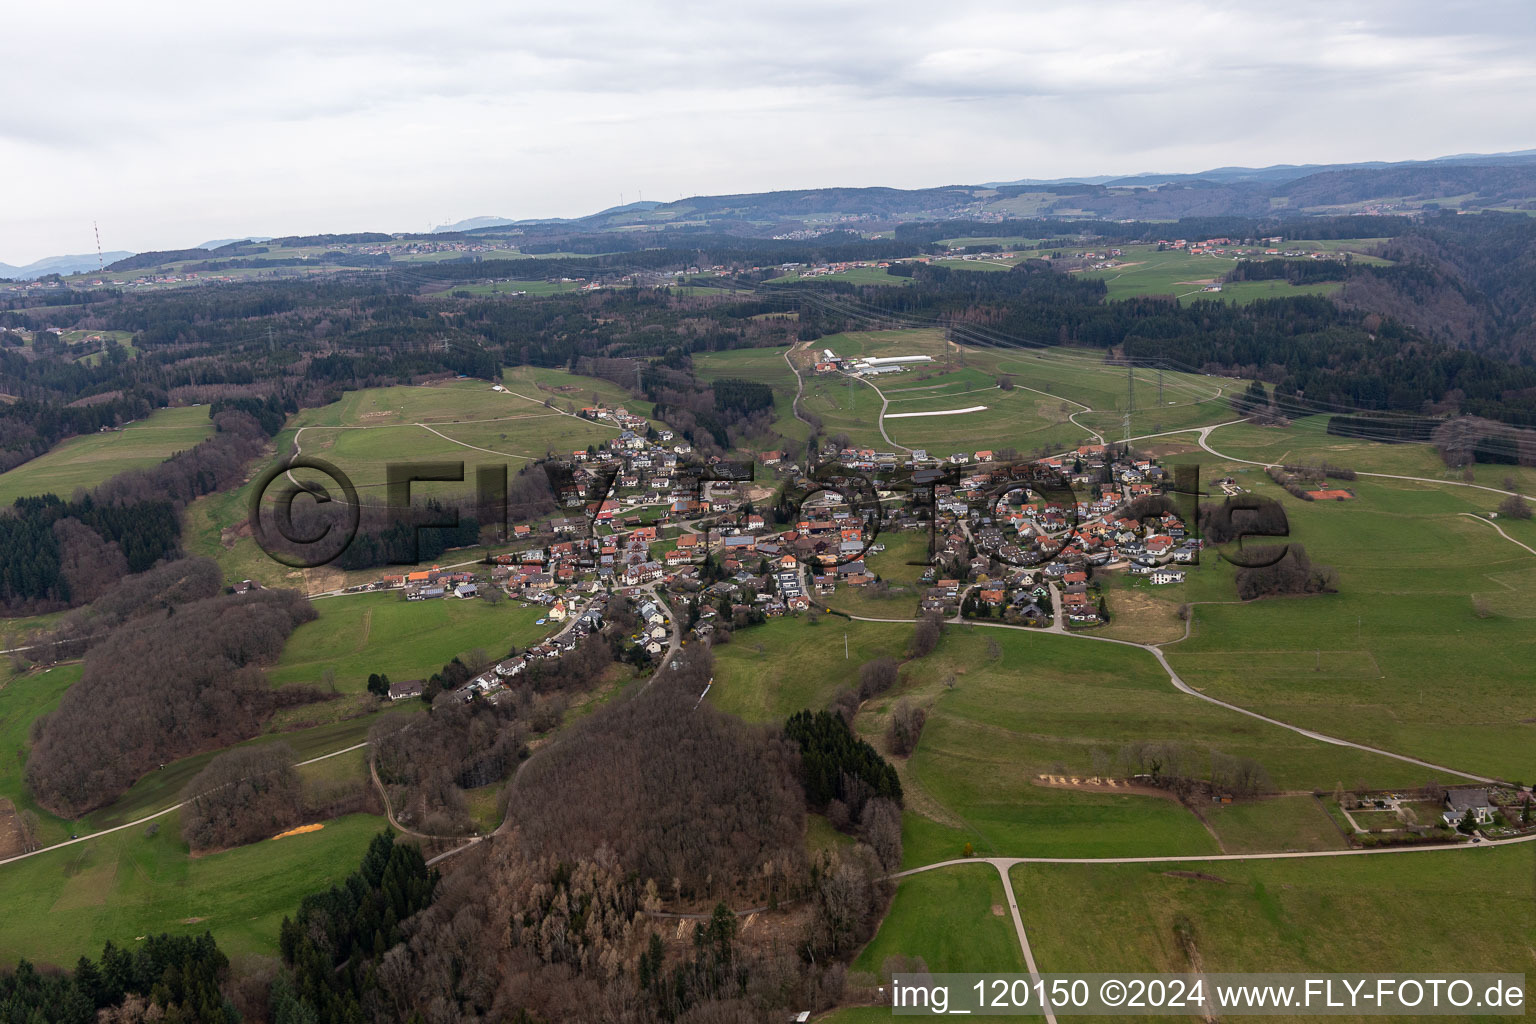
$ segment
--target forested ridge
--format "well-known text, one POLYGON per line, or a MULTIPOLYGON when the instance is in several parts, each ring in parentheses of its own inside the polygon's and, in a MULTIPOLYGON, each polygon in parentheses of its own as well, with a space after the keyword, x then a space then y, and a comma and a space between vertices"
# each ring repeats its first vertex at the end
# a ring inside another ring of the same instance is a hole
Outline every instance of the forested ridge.
POLYGON ((267 717, 280 706, 315 699, 316 695, 300 687, 273 688, 259 666, 275 661, 292 629, 316 616, 307 599, 292 591, 263 590, 243 595, 221 595, 169 606, 163 617, 118 628, 86 652, 81 679, 66 691, 57 708, 35 722, 26 769, 27 785, 40 804, 63 817, 74 817, 111 802, 141 775, 179 757, 220 748, 256 735, 267 717))

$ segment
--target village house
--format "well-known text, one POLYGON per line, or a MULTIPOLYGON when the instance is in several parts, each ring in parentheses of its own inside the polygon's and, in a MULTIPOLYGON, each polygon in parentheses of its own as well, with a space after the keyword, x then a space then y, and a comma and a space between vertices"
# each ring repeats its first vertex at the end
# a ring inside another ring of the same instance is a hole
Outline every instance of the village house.
POLYGON ((1443 822, 1450 827, 1458 827, 1470 812, 1476 825, 1487 825, 1492 824, 1495 811, 1486 788, 1449 789, 1445 796, 1446 809, 1442 816, 1443 822))

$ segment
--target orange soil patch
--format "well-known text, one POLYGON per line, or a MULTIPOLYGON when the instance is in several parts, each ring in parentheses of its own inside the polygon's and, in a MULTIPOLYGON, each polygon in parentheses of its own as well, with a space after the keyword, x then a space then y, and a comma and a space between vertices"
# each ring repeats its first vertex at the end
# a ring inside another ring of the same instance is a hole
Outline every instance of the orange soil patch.
POLYGON ((297 827, 278 834, 271 839, 276 840, 295 835, 317 831, 323 829, 324 824, 316 823, 297 827))

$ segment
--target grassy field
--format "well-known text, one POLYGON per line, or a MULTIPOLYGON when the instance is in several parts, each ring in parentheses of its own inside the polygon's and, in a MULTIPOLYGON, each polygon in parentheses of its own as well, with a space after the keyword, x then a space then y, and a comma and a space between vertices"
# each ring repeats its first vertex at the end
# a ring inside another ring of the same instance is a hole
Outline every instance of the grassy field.
POLYGON ((1022 955, 1008 910, 1002 882, 996 870, 990 864, 975 864, 922 873, 901 880, 891 907, 879 930, 854 962, 854 969, 873 973, 887 981, 886 960, 893 957, 921 958, 933 972, 983 972, 1012 973, 1024 971, 1022 955))
MULTIPOLYGON (((511 471, 550 450, 574 450, 616 436, 615 428, 583 420, 541 406, 547 396, 562 410, 566 404, 587 405, 594 389, 617 405, 622 401, 612 384, 553 371, 524 369, 509 372, 508 388, 527 387, 528 398, 492 391, 484 381, 453 381, 430 387, 397 386, 349 392, 336 403, 298 413, 273 441, 277 456, 287 455, 297 441, 303 454, 328 460, 348 475, 364 502, 385 500, 385 464, 399 459, 464 463, 464 483, 417 483, 411 488, 414 499, 460 495, 473 490, 475 466, 505 461, 511 471), (553 386, 580 385, 581 390, 563 393, 538 391, 535 380, 553 386)), ((374 572, 346 576, 336 569, 292 570, 268 558, 242 527, 248 516, 250 486, 199 498, 186 511, 185 543, 190 552, 217 559, 230 582, 251 578, 270 586, 294 587, 314 594, 379 575, 374 572)), ((638 414, 650 412, 648 404, 625 403, 638 414)), ((311 474, 301 469, 295 474, 305 480, 311 474)), ((477 558, 475 551, 453 561, 477 558)))
POLYGON ((1033 952, 1042 971, 1186 972, 1197 963, 1204 971, 1424 972, 1442 970, 1530 972, 1531 949, 1536 946, 1536 918, 1529 912, 1536 897, 1536 876, 1528 847, 1410 855, 1351 857, 1310 860, 1101 866, 1019 865, 1011 875, 1033 952), (1178 877, 1174 871, 1203 872, 1209 879, 1178 877))
POLYGON ((281 658, 268 674, 276 684, 299 683, 319 684, 326 670, 333 670, 338 691, 363 692, 369 674, 381 671, 397 681, 425 678, 455 656, 482 648, 491 658, 503 658, 511 647, 525 648, 559 627, 534 624, 547 613, 539 606, 524 608, 509 600, 494 606, 480 600, 442 599, 409 603, 400 592, 344 596, 315 602, 319 617, 293 631, 281 658))
MULTIPOLYGON (((1049 407, 1047 414, 1062 419, 1073 413, 1077 422, 1112 439, 1123 436, 1128 390, 1126 367, 1105 364, 1103 352, 1068 348, 964 348, 960 351, 967 367, 993 378, 1003 373, 1012 376, 1017 392, 1032 393, 1049 407)), ((1134 405, 1131 418, 1132 434, 1137 436, 1226 421, 1235 418, 1223 396, 1234 382, 1201 374, 1140 367, 1133 369, 1134 405)), ((1088 439, 1088 429, 1065 430, 1066 444, 1088 439)), ((995 447, 1009 442, 1007 436, 987 439, 995 447)))
POLYGON ((1300 503, 1255 473, 1244 476, 1246 486, 1283 503, 1290 521, 1290 533, 1315 562, 1336 568, 1340 593, 1309 598, 1196 606, 1190 639, 1165 648, 1174 667, 1191 686, 1283 720, 1468 771, 1528 781, 1535 773, 1536 723, 1531 717, 1530 665, 1536 653, 1536 558, 1464 512, 1486 511, 1498 497, 1475 489, 1362 478, 1352 484, 1357 501, 1300 503))
POLYGON ((174 813, 148 825, 117 832, 0 868, 0 900, 8 910, 0 919, 0 961, 12 962, 23 956, 39 964, 69 965, 82 954, 98 956, 107 939, 132 950, 138 937, 163 932, 197 934, 209 929, 225 954, 276 954, 279 922, 295 911, 302 896, 338 881, 355 869, 369 840, 385 826, 382 818, 359 814, 329 822, 319 831, 193 858, 179 836, 179 819, 174 813))
POLYGON ((933 265, 955 270, 968 270, 982 272, 999 272, 1011 270, 1020 258, 989 258, 982 260, 945 259, 939 258, 932 260, 933 265))
MULTIPOLYGON (((578 409, 596 401, 613 408, 622 407, 634 415, 652 416, 653 404, 631 394, 608 380, 584 376, 556 369, 526 366, 504 368, 502 378, 503 384, 513 392, 540 401, 551 398, 562 410, 566 401, 572 402, 578 409)), ((611 428, 605 428, 611 433, 617 433, 611 428)))
POLYGON ((887 451, 895 450, 882 438, 878 423, 881 405, 878 393, 866 384, 845 375, 818 375, 807 377, 801 404, 802 412, 818 417, 822 421, 824 434, 831 439, 844 434, 852 444, 887 451))
MULTIPOLYGON (((1075 789, 1043 785, 1040 774, 1091 776, 1115 772, 1121 749, 1140 741, 1178 743, 1188 751, 1194 771, 1204 775, 1212 752, 1256 758, 1280 789, 1330 788, 1340 779, 1366 778, 1383 787, 1423 782, 1427 771, 1367 753, 1329 746, 1180 694, 1150 656, 1133 648, 1019 630, 951 626, 936 653, 905 666, 897 690, 865 703, 855 724, 864 737, 885 750, 889 714, 902 697, 929 707, 929 720, 915 754, 897 762, 906 795, 907 861, 913 865, 957 855, 967 842, 983 854, 1085 856, 1217 853, 1229 835, 1236 846, 1270 843, 1312 846, 1327 819, 1308 821, 1305 808, 1279 803, 1268 816, 1228 807, 1214 835, 1193 813, 1171 799, 1096 788, 1075 789)), ((859 664, 880 651, 900 656, 910 634, 906 624, 847 623, 825 616, 816 624, 790 618, 741 632, 717 652, 716 686, 710 696, 720 707, 754 720, 775 720, 798 708, 823 706, 837 688, 853 679, 859 664), (843 632, 848 634, 852 657, 843 659, 843 632)))
POLYGON ((814 625, 803 618, 785 617, 736 632, 729 644, 715 648, 716 682, 707 698, 717 707, 751 721, 780 721, 802 708, 823 709, 839 687, 857 683, 858 666, 882 654, 901 658, 914 633, 912 625, 851 622, 835 616, 823 616, 814 625), (848 658, 844 657, 844 637, 848 644, 848 658))
MULTIPOLYGON (((956 831, 936 838, 952 852, 954 839, 964 834, 978 852, 1002 855, 1094 856, 1218 852, 1218 843, 1193 814, 1171 799, 1114 792, 1106 788, 1074 790, 1041 785, 1040 774, 1091 776, 1114 771, 1121 747, 1141 741, 1178 743, 1191 752, 1196 771, 1203 774, 1211 751, 1255 757, 1281 788, 1304 788, 1343 770, 1403 781, 1422 775, 1373 756, 1331 748, 1176 693, 1150 656, 1130 648, 1022 631, 954 627, 936 653, 909 667, 903 694, 932 708, 917 751, 902 766, 908 808, 956 831)), ((867 703, 858 720, 861 732, 883 744, 888 701, 867 703)), ((918 851, 932 848, 919 834, 918 851)))
POLYGON ((1005 391, 997 385, 998 375, 967 367, 947 373, 910 373, 875 380, 888 401, 886 430, 897 443, 910 447, 926 447, 933 453, 949 454, 957 450, 974 452, 978 446, 1012 447, 1022 451, 1044 448, 1055 450, 1078 440, 1084 432, 1066 420, 1074 408, 1046 395, 1019 386, 1005 391), (983 406, 981 411, 945 415, 909 416, 916 413, 934 413, 983 406))
POLYGON ((583 287, 584 282, 572 280, 566 281, 526 280, 506 280, 475 284, 457 284, 445 290, 445 295, 466 292, 474 296, 514 295, 518 293, 523 293, 530 297, 540 297, 576 291, 583 287))
POLYGON ((786 348, 773 347, 695 353, 693 357, 694 372, 699 379, 710 382, 725 377, 749 379, 769 385, 774 391, 775 431, 792 440, 802 442, 808 437, 809 427, 794 417, 793 403, 796 390, 794 374, 784 357, 786 348))
MULTIPOLYGON (((221 751, 210 751, 168 763, 165 767, 143 776, 121 797, 109 806, 91 813, 76 829, 81 833, 118 826, 178 803, 185 786, 221 751)), ((369 729, 377 720, 377 714, 409 714, 421 711, 426 706, 417 701, 405 701, 407 708, 383 706, 376 714, 289 731, 265 733, 238 745, 254 745, 280 741, 287 744, 301 761, 317 757, 366 741, 369 729)))
POLYGON ((10 505, 18 497, 52 492, 67 500, 78 487, 90 490, 121 471, 151 467, 179 451, 193 447, 213 433, 207 406, 158 409, 143 421, 130 424, 121 430, 82 436, 65 440, 40 457, 0 474, 0 505, 10 505))
POLYGON ((32 723, 39 717, 56 707, 65 690, 79 679, 81 667, 78 663, 46 669, 34 669, 17 677, 8 665, 0 665, 0 797, 10 800, 18 811, 32 813, 37 818, 37 839, 46 844, 66 839, 73 829, 70 823, 56 817, 36 804, 26 787, 24 771, 32 723))
POLYGON ((1259 298, 1289 297, 1308 294, 1326 294, 1339 289, 1340 281, 1296 286, 1283 281, 1242 282, 1223 286, 1221 292, 1205 292, 1204 288, 1219 281, 1237 265, 1237 257, 1205 253, 1194 254, 1186 250, 1158 250, 1153 245, 1126 245, 1117 261, 1120 265, 1113 268, 1073 271, 1084 276, 1103 279, 1108 289, 1108 299, 1114 300, 1153 295, 1173 295, 1183 302, 1206 300, 1244 303, 1259 298))
POLYGON ((1309 795, 1294 795, 1208 807, 1201 812, 1216 833, 1224 851, 1229 853, 1345 849, 1347 844, 1330 820, 1327 813, 1315 798, 1309 795))
POLYGON ((589 401, 585 393, 560 394, 539 392, 527 398, 492 391, 482 382, 463 381, 434 387, 392 387, 349 392, 343 399, 321 409, 301 411, 289 425, 303 430, 298 442, 304 454, 325 458, 350 475, 364 498, 382 495, 387 462, 402 460, 463 461, 471 465, 505 458, 513 467, 546 454, 585 448, 616 436, 616 429, 564 414, 566 405, 578 408, 589 401), (555 408, 547 408, 537 399, 549 398, 555 408))
MULTIPOLYGON (((1326 432, 1328 415, 1299 418, 1286 427, 1262 427, 1247 423, 1236 423, 1214 430, 1207 440, 1211 447, 1232 457, 1266 463, 1315 464, 1326 462, 1358 471, 1416 476, 1451 482, 1463 481, 1464 468, 1448 468, 1433 445, 1416 443, 1392 444, 1330 435, 1326 432)), ((1536 495, 1536 468, 1508 465, 1480 464, 1473 466, 1473 482, 1502 489, 1506 478, 1512 478, 1521 492, 1536 495)))
POLYGON ((824 349, 831 349, 835 354, 848 358, 864 356, 913 355, 929 355, 937 359, 952 351, 954 347, 946 343, 943 330, 935 328, 906 329, 848 332, 824 336, 810 345, 811 349, 818 354, 824 349))
POLYGON ((820 599, 825 605, 840 612, 874 618, 913 618, 918 612, 918 602, 922 592, 918 579, 927 565, 914 565, 910 563, 927 561, 929 540, 927 530, 893 531, 886 530, 878 535, 876 543, 884 545, 884 551, 867 554, 864 559, 866 567, 887 586, 883 593, 877 585, 858 587, 839 585, 833 594, 820 599))
MULTIPOLYGON (((979 447, 1055 448, 1087 438, 1087 432, 1065 421, 1077 407, 1020 377, 1021 387, 1006 392, 997 387, 999 354, 950 346, 937 329, 915 329, 835 334, 818 340, 809 347, 814 355, 827 348, 844 357, 906 355, 931 355, 937 362, 874 380, 889 401, 888 413, 930 413, 982 405, 986 410, 950 416, 926 416, 885 420, 886 432, 898 446, 930 448, 932 455, 975 450, 979 447)), ((870 384, 842 375, 815 375, 807 372, 803 410, 821 418, 827 436, 846 434, 854 443, 886 450, 890 448, 879 431, 880 395, 870 384)), ((1018 356, 1020 350, 1006 350, 1007 355, 1018 356)))

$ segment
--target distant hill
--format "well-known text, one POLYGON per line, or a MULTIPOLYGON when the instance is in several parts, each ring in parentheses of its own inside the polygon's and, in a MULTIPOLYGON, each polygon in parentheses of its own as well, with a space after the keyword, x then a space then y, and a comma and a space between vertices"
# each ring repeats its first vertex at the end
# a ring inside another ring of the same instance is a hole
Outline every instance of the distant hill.
POLYGON ((194 248, 211 250, 237 243, 248 242, 257 243, 271 241, 273 236, 241 236, 243 237, 207 241, 200 244, 194 248))
MULTIPOLYGON (((689 197, 672 202, 634 202, 573 218, 472 217, 432 229, 434 234, 506 240, 526 253, 631 251, 659 245, 690 244, 708 235, 797 238, 839 230, 868 234, 911 222, 1029 220, 1159 220, 1231 217, 1279 219, 1316 214, 1355 213, 1418 214, 1436 209, 1536 211, 1536 149, 1494 154, 1461 154, 1420 161, 1220 167, 1193 174, 1142 173, 1126 176, 1096 175, 1073 179, 1032 179, 911 189, 883 187, 835 187, 689 197)), ((192 249, 136 254, 121 252, 106 254, 109 269, 126 270, 192 260, 250 259, 272 248, 386 242, 421 235, 361 233, 209 241, 192 249)), ((20 268, 0 264, 0 276, 27 279, 45 274, 90 271, 99 266, 93 254, 49 258, 20 268)))
POLYGON ((1353 170, 1421 168, 1455 164, 1508 164, 1536 162, 1536 149, 1492 154, 1459 154, 1418 161, 1386 162, 1379 161, 1327 164, 1280 164, 1261 167, 1228 166, 1190 173, 1169 173, 1147 172, 1124 176, 1104 175, 1049 179, 1022 179, 986 183, 990 187, 1053 185, 1075 182, 1116 186, 1154 186, 1159 184, 1200 180, 1219 183, 1250 182, 1284 183, 1319 173, 1353 170))
POLYGON ((492 228, 525 225, 569 223, 630 213, 646 213, 664 204, 648 201, 639 201, 606 209, 582 218, 540 218, 516 219, 493 216, 473 217, 450 224, 440 225, 432 229, 432 234, 474 231, 492 228))
POLYGON ((517 223, 514 219, 492 216, 479 216, 462 220, 449 224, 440 225, 432 228, 432 233, 460 232, 483 228, 507 226, 517 223))
POLYGON ((103 261, 108 264, 133 255, 127 251, 112 251, 99 255, 94 253, 48 257, 23 266, 15 266, 0 262, 0 277, 18 280, 29 280, 55 273, 65 275, 98 269, 103 261))

